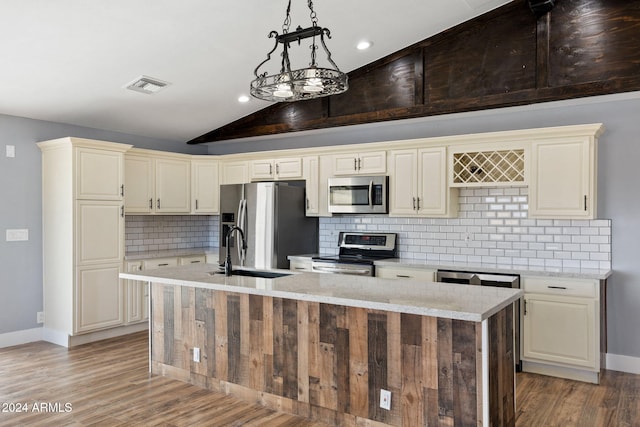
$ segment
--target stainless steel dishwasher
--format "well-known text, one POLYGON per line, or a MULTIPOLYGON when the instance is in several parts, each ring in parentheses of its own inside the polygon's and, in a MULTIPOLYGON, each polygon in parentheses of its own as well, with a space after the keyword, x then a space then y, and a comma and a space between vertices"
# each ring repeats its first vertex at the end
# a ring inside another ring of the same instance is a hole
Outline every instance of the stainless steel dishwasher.
MULTIPOLYGON (((436 274, 436 281, 439 282, 464 284, 468 285, 485 286, 512 288, 520 289, 520 276, 517 274, 491 273, 467 271, 449 270, 438 270, 436 274)), ((521 333, 520 326, 520 305, 519 301, 514 304, 514 334, 515 338, 514 347, 514 358, 516 371, 520 372, 522 367, 520 356, 520 337, 521 333)))

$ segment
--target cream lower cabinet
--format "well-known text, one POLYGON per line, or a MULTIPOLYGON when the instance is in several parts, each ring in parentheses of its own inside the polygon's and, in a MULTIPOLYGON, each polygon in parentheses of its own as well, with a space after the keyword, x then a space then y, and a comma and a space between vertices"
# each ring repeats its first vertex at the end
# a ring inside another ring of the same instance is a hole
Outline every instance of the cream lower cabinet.
POLYGON ((449 188, 447 184, 446 166, 447 162, 445 147, 437 147, 422 149, 394 150, 389 153, 390 206, 389 216, 452 217, 456 217, 458 210, 458 188, 449 188))
POLYGON ((119 274, 122 269, 122 259, 124 251, 124 203, 122 193, 127 191, 123 186, 124 153, 132 147, 128 145, 75 138, 62 138, 39 143, 42 154, 43 220, 43 285, 45 318, 44 333, 52 341, 65 346, 72 345, 73 336, 120 326, 124 324, 124 293, 119 274))
POLYGON ((121 270, 120 262, 112 265, 107 265, 84 267, 77 267, 75 305, 75 332, 79 333, 119 326, 124 323, 124 299, 123 290, 120 284, 119 274, 121 270))
POLYGON ((601 351, 600 332, 601 313, 600 286, 598 280, 565 279, 541 277, 523 277, 523 286, 525 293, 522 303, 522 358, 524 371, 553 375, 597 383, 599 378, 601 351))
MULTIPOLYGON (((141 281, 129 280, 125 280, 126 303, 125 318, 126 323, 135 323, 148 320, 148 283, 141 281)), ((130 272, 137 272, 142 271, 142 261, 127 261, 125 264, 125 271, 130 272)))

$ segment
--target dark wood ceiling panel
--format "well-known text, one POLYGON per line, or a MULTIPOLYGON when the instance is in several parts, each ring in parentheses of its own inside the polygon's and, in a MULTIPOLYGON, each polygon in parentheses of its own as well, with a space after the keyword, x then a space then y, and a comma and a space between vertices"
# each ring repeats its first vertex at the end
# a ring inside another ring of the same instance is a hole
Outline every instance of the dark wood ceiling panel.
POLYGON ((454 113, 640 90, 640 0, 560 0, 550 12, 538 17, 532 13, 526 0, 515 0, 506 5, 349 73, 350 89, 342 95, 327 98, 273 105, 188 142, 194 144, 256 136, 454 113))
POLYGON ((404 56, 368 71, 355 76, 349 80, 349 90, 343 94, 331 97, 329 104, 329 117, 332 117, 379 111, 389 109, 414 106, 415 101, 415 83, 416 79, 415 62, 412 56, 404 56))
POLYGON ((549 61, 550 65, 549 84, 554 87, 560 87, 592 82, 605 82, 611 79, 623 78, 640 74, 640 1, 618 0, 561 0, 550 16, 549 61))
POLYGON ((427 103, 474 98, 534 88, 536 72, 536 21, 527 7, 513 7, 498 15, 492 15, 489 19, 479 20, 476 25, 462 30, 449 32, 425 49, 425 82, 427 103))

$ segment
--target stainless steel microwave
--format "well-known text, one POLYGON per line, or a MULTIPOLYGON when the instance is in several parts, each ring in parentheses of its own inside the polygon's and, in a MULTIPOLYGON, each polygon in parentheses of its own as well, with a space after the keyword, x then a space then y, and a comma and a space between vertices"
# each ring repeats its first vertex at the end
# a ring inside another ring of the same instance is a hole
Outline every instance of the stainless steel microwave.
POLYGON ((388 176, 353 176, 351 177, 343 177, 329 178, 328 183, 328 209, 330 213, 374 213, 379 214, 388 212, 388 176))

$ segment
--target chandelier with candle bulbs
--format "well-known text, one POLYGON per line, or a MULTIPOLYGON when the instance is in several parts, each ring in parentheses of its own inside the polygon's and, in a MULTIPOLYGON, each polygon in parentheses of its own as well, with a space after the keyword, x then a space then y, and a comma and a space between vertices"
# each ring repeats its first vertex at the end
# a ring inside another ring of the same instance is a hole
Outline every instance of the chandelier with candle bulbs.
POLYGON ((275 102, 294 101, 317 98, 342 93, 348 89, 348 82, 347 75, 341 71, 331 57, 331 54, 325 43, 325 37, 331 38, 329 29, 320 27, 313 6, 312 0, 308 0, 308 6, 310 11, 311 27, 305 28, 298 26, 294 32, 289 32, 291 21, 290 13, 291 5, 291 0, 289 0, 285 18, 282 28, 282 35, 275 31, 269 32, 269 38, 275 38, 275 44, 272 50, 267 54, 267 58, 258 65, 254 71, 255 78, 251 83, 250 92, 252 96, 263 100, 275 102), (299 47, 304 39, 311 39, 311 60, 307 68, 292 70, 289 57, 289 51, 293 42, 297 42, 299 47), (270 75, 266 72, 259 74, 259 69, 271 59, 271 55, 277 50, 280 43, 282 47, 280 73, 270 75), (316 58, 318 47, 318 39, 327 55, 327 59, 333 68, 319 67, 316 58))

